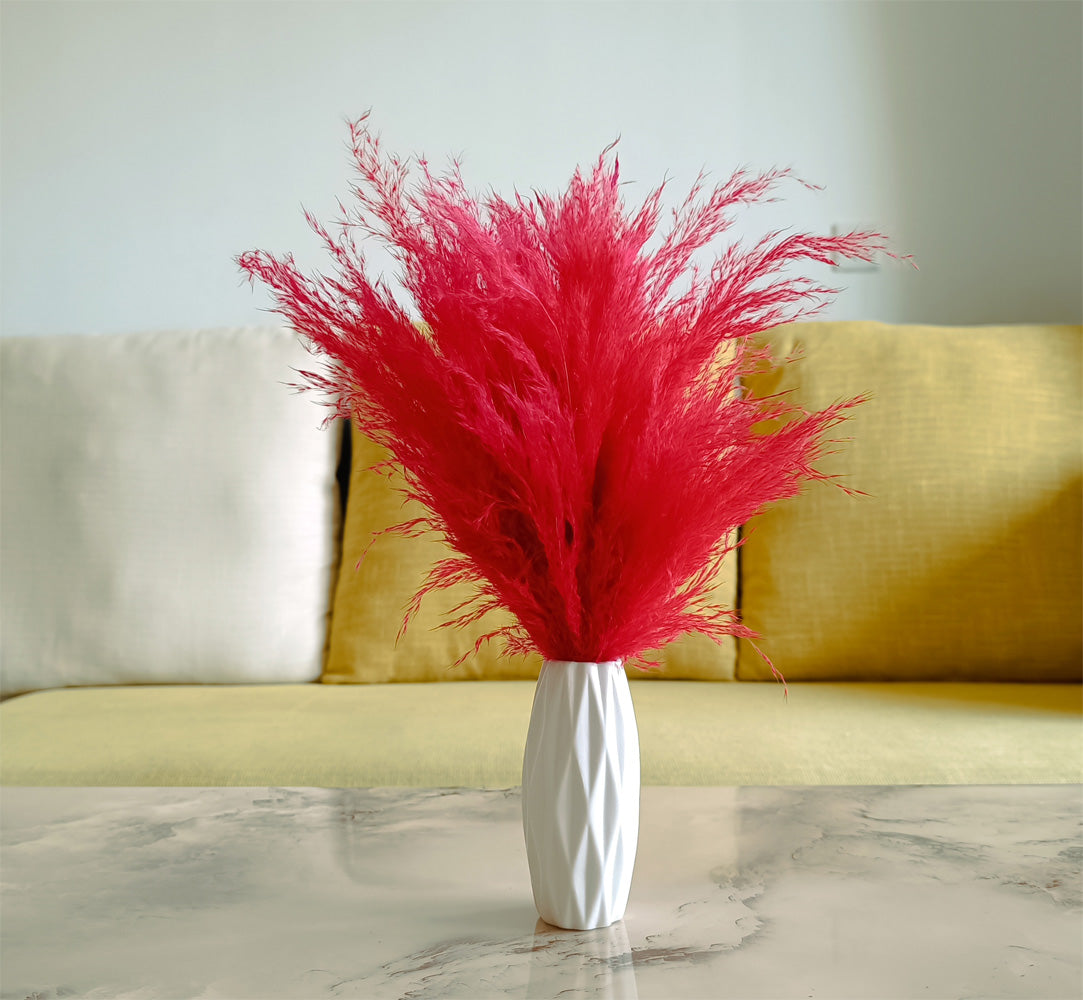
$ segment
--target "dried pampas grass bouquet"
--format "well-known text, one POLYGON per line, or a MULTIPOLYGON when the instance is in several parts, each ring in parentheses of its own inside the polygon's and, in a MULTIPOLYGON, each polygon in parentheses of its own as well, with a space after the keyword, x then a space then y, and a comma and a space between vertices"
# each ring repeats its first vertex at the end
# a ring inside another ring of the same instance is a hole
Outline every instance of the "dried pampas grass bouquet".
POLYGON ((638 828, 639 747, 624 666, 688 633, 755 638, 733 610, 710 602, 713 581, 739 526, 770 503, 796 495, 803 480, 824 478, 812 467, 830 430, 855 400, 807 414, 780 398, 754 399, 742 387, 742 374, 769 361, 749 341, 758 330, 815 313, 836 290, 792 273, 795 265, 870 258, 885 249, 884 238, 873 231, 826 236, 774 233, 749 246, 719 245, 737 208, 767 199, 790 174, 739 172, 708 191, 700 177, 661 232, 663 187, 632 208, 622 201, 619 162, 611 146, 558 195, 474 196, 465 186, 458 163, 436 175, 423 158, 413 162, 385 153, 364 116, 349 127, 356 176, 351 204, 332 228, 307 217, 330 257, 334 274, 305 276, 292 259, 252 250, 238 258, 243 271, 271 288, 278 311, 325 363, 304 381, 386 450, 427 517, 398 526, 405 534, 430 529, 446 539, 455 555, 435 565, 413 604, 431 590, 469 581, 476 593, 446 624, 474 623, 494 607, 510 612, 512 623, 482 638, 501 640, 508 654, 538 651, 544 658, 527 739, 522 804, 535 903, 543 919, 562 927, 597 927, 619 919, 627 899, 638 828), (367 246, 386 247, 398 265, 399 295, 365 263, 367 246), (699 255, 716 253, 709 269, 696 266, 699 255))

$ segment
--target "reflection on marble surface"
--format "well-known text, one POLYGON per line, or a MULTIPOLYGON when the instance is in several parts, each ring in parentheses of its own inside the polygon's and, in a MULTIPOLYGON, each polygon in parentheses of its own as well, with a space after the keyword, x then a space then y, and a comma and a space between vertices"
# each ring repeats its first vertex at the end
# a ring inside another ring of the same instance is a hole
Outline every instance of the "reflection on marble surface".
POLYGON ((1077 786, 643 789, 639 855, 626 920, 602 931, 568 932, 542 925, 533 908, 520 824, 518 792, 297 789, 3 789, 3 829, 0 993, 3 998, 403 998, 556 997, 924 998, 1025 997, 1073 1000, 1083 994, 1081 892, 1083 791, 1077 786))

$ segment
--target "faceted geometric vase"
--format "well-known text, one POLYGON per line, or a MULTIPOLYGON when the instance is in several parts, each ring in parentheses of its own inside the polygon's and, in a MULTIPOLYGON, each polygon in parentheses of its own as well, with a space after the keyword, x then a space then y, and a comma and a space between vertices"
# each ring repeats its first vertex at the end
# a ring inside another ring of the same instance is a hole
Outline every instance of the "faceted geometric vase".
POLYGON ((623 917, 629 893, 638 839, 640 776, 638 733, 627 678, 621 661, 595 663, 545 660, 536 687, 524 758, 522 805, 524 833, 535 904, 542 919, 557 927, 581 930, 605 927, 623 917))

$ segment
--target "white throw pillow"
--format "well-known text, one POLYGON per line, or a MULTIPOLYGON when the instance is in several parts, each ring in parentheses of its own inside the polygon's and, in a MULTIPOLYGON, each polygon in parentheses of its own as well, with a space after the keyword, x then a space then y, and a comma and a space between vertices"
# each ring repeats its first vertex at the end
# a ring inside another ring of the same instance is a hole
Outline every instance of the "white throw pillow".
POLYGON ((340 432, 321 428, 325 413, 309 397, 290 388, 313 360, 290 331, 271 327, 149 334, 0 338, 0 688, 4 695, 57 686, 147 683, 311 682, 320 676, 332 582, 338 504, 335 471, 340 432))

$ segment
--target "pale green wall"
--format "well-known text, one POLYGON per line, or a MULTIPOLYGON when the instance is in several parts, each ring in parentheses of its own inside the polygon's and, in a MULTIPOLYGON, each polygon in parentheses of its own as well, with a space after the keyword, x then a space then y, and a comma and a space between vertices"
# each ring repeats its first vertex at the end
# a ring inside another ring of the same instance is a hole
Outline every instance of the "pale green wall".
POLYGON ((667 174, 676 200, 704 165, 719 180, 737 166, 790 165, 827 190, 814 195, 794 186, 786 203, 760 210, 737 228, 748 236, 775 225, 827 231, 833 223, 872 222, 894 235, 900 249, 917 255, 921 271, 888 265, 877 273, 836 276, 849 286, 829 316, 934 322, 1076 321, 1081 320, 1081 5, 1073 2, 573 2, 157 2, 7 2, 2 4, 2 330, 8 334, 100 331, 266 322, 266 298, 241 283, 230 258, 251 247, 293 251, 313 267, 322 260, 301 218, 301 204, 329 217, 348 180, 342 120, 370 108, 391 149, 426 152, 439 164, 447 153, 462 153, 467 179, 479 187, 555 189, 618 134, 629 198, 641 197, 667 174))

